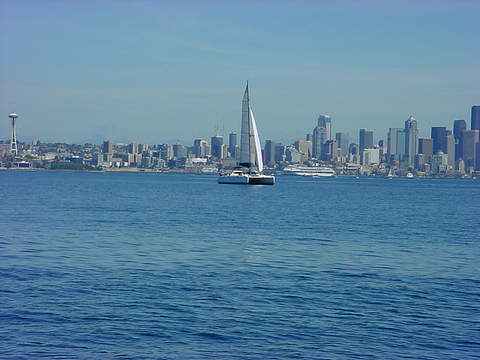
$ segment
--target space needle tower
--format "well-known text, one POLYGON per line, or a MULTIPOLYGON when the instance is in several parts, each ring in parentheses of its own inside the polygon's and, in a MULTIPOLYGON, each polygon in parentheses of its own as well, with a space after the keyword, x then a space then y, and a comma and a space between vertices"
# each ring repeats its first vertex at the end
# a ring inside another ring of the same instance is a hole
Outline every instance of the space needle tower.
POLYGON ((12 119, 12 134, 10 148, 10 153, 14 155, 18 155, 17 141, 16 138, 16 119, 18 118, 18 114, 17 114, 13 112, 9 114, 8 117, 12 119))

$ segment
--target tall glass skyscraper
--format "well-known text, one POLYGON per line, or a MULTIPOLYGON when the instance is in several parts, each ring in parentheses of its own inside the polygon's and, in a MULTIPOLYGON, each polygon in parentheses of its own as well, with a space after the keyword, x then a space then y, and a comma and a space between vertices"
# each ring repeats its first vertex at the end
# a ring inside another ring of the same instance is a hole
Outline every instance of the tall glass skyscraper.
POLYGON ((462 153, 461 149, 460 140, 462 136, 463 131, 466 130, 466 121, 464 120, 454 120, 453 135, 454 135, 455 143, 455 160, 462 158, 462 153))
POLYGON ((431 130, 431 137, 433 140, 433 151, 434 155, 436 154, 440 151, 444 153, 447 153, 446 132, 446 127, 432 127, 431 130))
POLYGON ((474 106, 472 106, 471 113, 471 130, 480 130, 480 106, 478 105, 474 106))
POLYGON ((216 136, 211 137, 211 155, 219 159, 222 157, 222 153, 223 137, 218 135, 214 135, 216 136))
POLYGON ((373 142, 373 131, 371 130, 364 129, 360 129, 359 134, 359 144, 360 152, 361 152, 365 149, 369 148, 370 149, 374 147, 373 142))
POLYGON ((410 167, 414 166, 415 157, 418 152, 418 136, 417 121, 411 115, 405 122, 405 153, 407 162, 410 167))
POLYGON ((341 132, 337 132, 336 135, 336 137, 337 147, 341 149, 341 155, 344 156, 348 154, 349 141, 348 134, 346 133, 341 132))
POLYGON ((328 115, 319 115, 318 120, 318 126, 324 127, 326 129, 327 133, 327 139, 324 141, 330 140, 332 139, 331 132, 331 117, 328 115))
POLYGON ((328 130, 324 127, 319 125, 314 128, 313 132, 312 143, 312 156, 315 158, 321 158, 322 155, 323 145, 328 139, 328 130))

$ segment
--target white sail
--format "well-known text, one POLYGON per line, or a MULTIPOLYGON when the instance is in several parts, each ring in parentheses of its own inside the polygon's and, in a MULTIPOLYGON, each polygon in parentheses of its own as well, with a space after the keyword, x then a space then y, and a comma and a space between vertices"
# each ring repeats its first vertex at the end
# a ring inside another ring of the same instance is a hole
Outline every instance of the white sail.
POLYGON ((240 164, 245 164, 250 163, 250 130, 249 107, 249 101, 248 86, 248 82, 247 84, 242 103, 242 112, 241 133, 240 160, 240 164))
POLYGON ((261 172, 263 171, 263 162, 261 149, 260 142, 257 129, 255 120, 251 109, 249 109, 249 112, 252 125, 253 132, 255 143, 255 149, 256 163, 258 167, 258 171, 261 172))

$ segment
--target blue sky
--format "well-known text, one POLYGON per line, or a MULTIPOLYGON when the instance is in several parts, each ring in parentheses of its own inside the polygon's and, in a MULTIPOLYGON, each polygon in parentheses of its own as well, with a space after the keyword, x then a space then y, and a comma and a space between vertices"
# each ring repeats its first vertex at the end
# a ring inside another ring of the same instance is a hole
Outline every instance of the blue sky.
POLYGON ((333 131, 346 131, 355 139, 361 127, 374 129, 376 139, 385 138, 388 127, 402 127, 405 120, 412 114, 418 121, 421 136, 429 136, 430 126, 452 126, 453 119, 470 119, 470 106, 480 103, 480 49, 478 37, 479 1, 153 1, 48 1, 0 0, 0 18, 3 30, 0 34, 0 112, 4 114, 4 121, 0 122, 0 138, 8 139, 10 130, 7 114, 13 110, 19 113, 18 136, 21 141, 39 137, 40 141, 99 142, 105 139, 151 143, 176 142, 191 144, 194 138, 209 138, 217 130, 225 135, 240 128, 241 102, 246 79, 250 81, 252 104, 261 138, 287 142, 300 138, 312 130, 320 113, 331 114, 333 131))

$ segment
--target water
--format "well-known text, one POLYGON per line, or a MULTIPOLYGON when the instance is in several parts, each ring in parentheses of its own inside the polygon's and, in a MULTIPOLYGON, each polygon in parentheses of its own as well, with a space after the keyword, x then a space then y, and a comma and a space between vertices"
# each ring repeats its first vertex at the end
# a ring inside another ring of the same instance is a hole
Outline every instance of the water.
POLYGON ((311 179, 279 177, 276 185, 263 187, 216 185, 216 177, 192 175, 21 172, 0 172, 0 286, 0 353, 2 359, 58 358, 71 359, 296 359, 479 359, 480 347, 480 220, 480 182, 472 180, 311 179))

